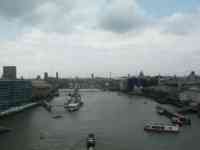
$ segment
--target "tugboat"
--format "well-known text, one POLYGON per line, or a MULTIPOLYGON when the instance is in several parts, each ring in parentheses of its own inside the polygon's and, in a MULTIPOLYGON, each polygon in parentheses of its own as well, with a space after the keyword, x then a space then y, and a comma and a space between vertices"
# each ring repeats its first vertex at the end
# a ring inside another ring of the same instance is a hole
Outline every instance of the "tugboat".
POLYGON ((78 88, 75 88, 73 93, 71 94, 69 94, 70 99, 69 99, 67 103, 64 104, 64 108, 71 112, 79 110, 80 108, 83 104, 82 100, 81 102, 81 97, 79 93, 78 92, 78 88))
POLYGON ((146 125, 145 124, 144 130, 147 131, 157 132, 161 133, 162 132, 177 133, 179 132, 179 126, 177 125, 166 125, 158 123, 150 123, 146 125))
POLYGON ((96 144, 96 140, 95 135, 91 133, 91 134, 88 135, 86 143, 87 149, 88 150, 94 150, 96 144))

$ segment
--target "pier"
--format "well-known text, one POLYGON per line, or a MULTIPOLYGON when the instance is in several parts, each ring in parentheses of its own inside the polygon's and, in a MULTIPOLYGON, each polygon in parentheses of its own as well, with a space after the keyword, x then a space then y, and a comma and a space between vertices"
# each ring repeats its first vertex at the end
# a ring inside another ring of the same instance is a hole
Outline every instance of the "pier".
POLYGON ((12 107, 7 110, 0 112, 0 117, 2 117, 17 113, 25 110, 33 107, 39 105, 39 103, 33 102, 34 103, 24 104, 26 105, 12 107))

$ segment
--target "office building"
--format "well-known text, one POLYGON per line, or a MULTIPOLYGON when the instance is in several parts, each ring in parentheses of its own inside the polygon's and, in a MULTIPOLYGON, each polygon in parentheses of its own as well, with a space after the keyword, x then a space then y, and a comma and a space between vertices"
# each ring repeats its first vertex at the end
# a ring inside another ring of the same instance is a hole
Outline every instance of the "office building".
POLYGON ((52 91, 52 85, 47 82, 48 81, 37 80, 33 80, 32 82, 31 80, 32 88, 32 100, 36 101, 42 99, 43 97, 43 99, 49 96, 52 91))
POLYGON ((7 109, 13 106, 16 106, 24 104, 30 102, 31 98, 32 90, 31 82, 26 80, 0 80, 0 111, 6 109, 7 109))
POLYGON ((16 80, 17 76, 16 77, 17 71, 16 70, 16 66, 4 66, 3 69, 3 79, 6 80, 16 80))

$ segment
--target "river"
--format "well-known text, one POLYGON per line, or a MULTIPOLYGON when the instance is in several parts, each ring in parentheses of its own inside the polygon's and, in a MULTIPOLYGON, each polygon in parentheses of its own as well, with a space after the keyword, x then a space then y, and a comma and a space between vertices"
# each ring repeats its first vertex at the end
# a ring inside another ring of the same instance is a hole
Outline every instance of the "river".
POLYGON ((94 91, 88 92, 86 91, 81 93, 84 102, 84 106, 79 111, 71 113, 67 112, 62 106, 65 101, 65 91, 62 90, 59 97, 57 97, 51 102, 54 106, 52 112, 47 112, 44 108, 40 107, 33 108, 24 112, 11 116, 0 121, 0 125, 13 128, 13 132, 0 135, 0 150, 76 150, 85 149, 85 144, 86 138, 89 133, 95 133, 97 140, 97 150, 179 150, 198 149, 200 146, 200 119, 196 116, 190 116, 192 119, 192 126, 181 128, 181 132, 178 134, 162 134, 148 133, 144 132, 143 128, 146 122, 151 121, 156 121, 166 123, 170 122, 167 118, 157 115, 155 111, 155 107, 157 104, 149 99, 135 96, 129 96, 113 92, 102 92, 94 91), (55 114, 59 114, 63 116, 63 118, 57 119, 52 118, 55 114))

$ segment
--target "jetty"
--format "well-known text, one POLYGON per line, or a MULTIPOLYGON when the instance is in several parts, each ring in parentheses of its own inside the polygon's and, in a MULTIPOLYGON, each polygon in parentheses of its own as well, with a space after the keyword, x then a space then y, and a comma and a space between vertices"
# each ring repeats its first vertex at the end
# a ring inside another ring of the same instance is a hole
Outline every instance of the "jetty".
POLYGON ((38 105, 38 103, 34 102, 32 103, 31 103, 19 106, 12 107, 4 111, 0 112, 0 117, 2 117, 17 113, 27 109, 38 105))
POLYGON ((159 106, 158 107, 157 105, 156 110, 159 115, 163 115, 167 117, 171 120, 175 118, 176 118, 183 122, 183 124, 188 125, 192 124, 191 123, 191 122, 190 118, 187 117, 177 112, 174 112, 170 111, 163 107, 159 106))

